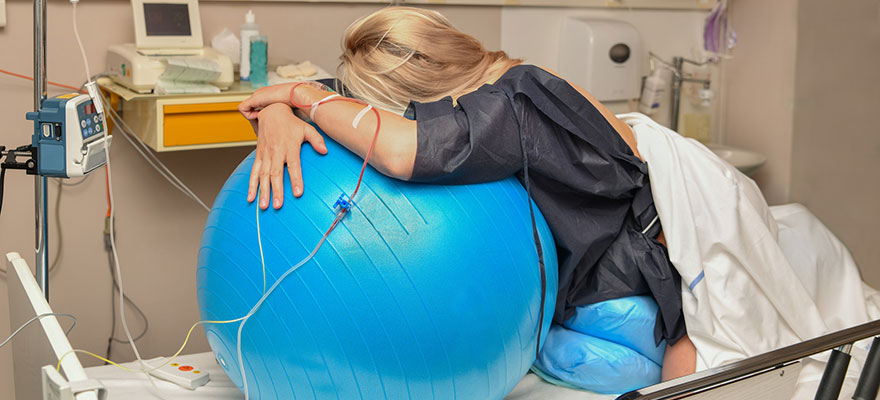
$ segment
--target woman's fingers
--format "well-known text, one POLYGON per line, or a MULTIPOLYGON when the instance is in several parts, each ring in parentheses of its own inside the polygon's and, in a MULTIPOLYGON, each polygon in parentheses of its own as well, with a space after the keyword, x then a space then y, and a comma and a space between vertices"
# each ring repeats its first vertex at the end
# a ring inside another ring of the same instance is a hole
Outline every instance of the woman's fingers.
POLYGON ((287 152, 287 166, 290 179, 292 192, 295 197, 300 197, 303 192, 303 182, 301 170, 300 153, 301 144, 297 143, 291 143, 287 152))
POLYGON ((273 208, 278 209, 282 206, 284 190, 283 185, 284 159, 283 149, 277 148, 272 150, 273 155, 269 172, 269 178, 271 186, 272 196, 273 208))
POLYGON ((249 179, 249 184, 247 200, 249 202, 253 202, 256 198, 258 188, 259 180, 259 173, 262 162, 260 156, 256 156, 253 164, 251 173, 249 179))
POLYGON ((309 142, 312 146, 315 151, 321 154, 327 154, 328 151, 322 135, 311 125, 307 125, 304 135, 305 135, 305 140, 309 142))
POLYGON ((262 209, 267 209, 269 205, 270 196, 271 192, 270 185, 269 162, 263 162, 260 169, 259 176, 259 188, 258 192, 259 196, 259 207, 262 209))
POLYGON ((301 170, 300 153, 303 142, 309 141, 317 153, 326 154, 327 150, 323 137, 310 125, 306 124, 294 116, 289 107, 279 104, 273 104, 259 111, 259 123, 255 124, 259 136, 254 164, 249 181, 248 200, 258 199, 258 204, 261 209, 267 209, 270 205, 277 210, 283 205, 284 195, 284 166, 287 165, 293 195, 298 198, 302 195, 304 187, 301 170))
POLYGON ((240 103, 238 109, 243 116, 248 119, 256 119, 260 110, 274 103, 278 103, 289 104, 288 95, 291 85, 289 84, 283 84, 260 88, 249 97, 240 103))
POLYGON ((246 119, 251 120, 256 119, 259 113, 258 108, 255 103, 253 96, 241 102, 238 106, 238 110, 246 119))

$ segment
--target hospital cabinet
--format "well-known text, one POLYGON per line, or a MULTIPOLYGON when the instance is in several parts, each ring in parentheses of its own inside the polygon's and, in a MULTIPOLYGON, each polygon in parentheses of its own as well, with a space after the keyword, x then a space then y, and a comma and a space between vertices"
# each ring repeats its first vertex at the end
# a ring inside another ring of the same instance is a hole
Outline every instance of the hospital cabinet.
POLYGON ((241 116, 237 109, 239 103, 250 96, 253 90, 248 84, 240 85, 237 81, 229 90, 214 94, 195 94, 173 95, 139 94, 103 78, 100 82, 102 88, 111 95, 111 103, 117 100, 121 103, 122 118, 140 140, 158 152, 255 145, 256 137, 249 122, 241 116))

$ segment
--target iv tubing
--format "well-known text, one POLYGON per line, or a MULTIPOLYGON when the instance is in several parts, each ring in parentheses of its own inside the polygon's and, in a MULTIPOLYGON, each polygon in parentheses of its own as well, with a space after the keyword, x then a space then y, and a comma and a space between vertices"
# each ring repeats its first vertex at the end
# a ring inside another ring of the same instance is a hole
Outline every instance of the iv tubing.
MULTIPOLYGON (((252 315, 256 312, 269 296, 280 284, 284 279, 312 259, 339 221, 344 217, 346 210, 341 208, 337 213, 335 218, 329 229, 326 231, 317 244, 308 256, 289 269, 277 279, 273 285, 263 295, 242 320, 237 332, 237 352, 239 369, 242 379, 245 399, 249 400, 249 395, 247 379, 244 369, 241 345, 242 332, 244 325, 252 315)), ((259 220, 259 205, 255 202, 255 208, 257 208, 257 220, 259 220)))
MULTIPOLYGON (((259 207, 255 202, 258 242, 260 248, 264 285, 264 293, 260 300, 255 304, 246 316, 237 319, 221 321, 213 320, 198 321, 190 328, 183 343, 174 355, 161 365, 157 367, 152 367, 139 358, 141 369, 134 369, 128 368, 88 351, 75 349, 67 352, 60 357, 56 369, 60 369, 61 360, 68 355, 74 353, 86 354, 130 372, 147 374, 151 383, 155 386, 148 372, 164 367, 178 357, 185 347, 195 327, 201 324, 211 323, 218 324, 232 323, 241 321, 237 334, 237 348, 239 367, 242 378, 245 398, 249 399, 247 379, 244 372, 243 359, 241 348, 241 338, 244 325, 251 316, 255 314, 268 297, 280 284, 284 279, 313 258, 331 232, 343 218, 348 209, 344 208, 339 209, 331 225, 308 256, 289 269, 275 281, 268 291, 265 290, 265 259, 263 255, 261 236, 259 229, 259 207)), ((355 191, 350 198, 352 203, 361 185, 367 164, 377 141, 381 120, 377 110, 372 108, 377 117, 377 128, 372 142, 361 169, 355 191)), ((111 215, 114 214, 112 190, 108 190, 111 205, 110 209, 111 215)), ((111 245, 114 257, 117 257, 114 244, 111 223, 111 245)), ((349 101, 361 103, 355 100, 344 98, 333 99, 334 100, 349 101)), ((109 157, 108 158, 107 178, 110 182, 109 157)), ((121 277, 116 277, 119 281, 121 289, 121 277)), ((125 329, 125 320, 123 315, 123 325, 125 329)), ((130 337, 130 332, 126 330, 126 334, 130 337)), ((117 261, 117 276, 119 271, 117 261)), ((132 340, 132 347, 136 350, 132 340)))
MULTIPOLYGON (((308 256, 287 270, 273 284, 263 295, 242 320, 237 332, 236 347, 240 374, 242 379, 245 400, 250 400, 246 374, 244 368, 243 356, 241 344, 244 325, 256 312, 283 280, 313 258, 324 242, 336 226, 343 218, 349 208, 339 208, 331 225, 308 256)), ((375 147, 381 127, 381 117, 377 109, 371 108, 377 118, 377 125, 371 145, 364 159, 355 189, 349 199, 353 203, 361 185, 369 159, 375 147)), ((314 107, 334 101, 347 101, 367 105, 363 102, 345 97, 328 97, 312 105, 314 107)), ((262 246, 259 230, 259 206, 255 201, 257 228, 258 226, 258 242, 260 247, 261 259, 264 277, 265 277, 265 261, 263 257, 262 246)), ((290 89, 290 103, 299 108, 305 108, 310 106, 296 104, 292 98, 293 92, 302 82, 296 84, 290 89)))

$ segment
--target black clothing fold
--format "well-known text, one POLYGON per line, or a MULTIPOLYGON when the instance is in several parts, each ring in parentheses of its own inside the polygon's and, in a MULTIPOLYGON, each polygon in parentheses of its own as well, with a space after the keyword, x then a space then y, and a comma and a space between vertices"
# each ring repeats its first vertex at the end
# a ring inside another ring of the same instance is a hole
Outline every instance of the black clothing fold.
POLYGON ((559 262, 559 288, 553 322, 561 323, 572 315, 574 307, 627 296, 651 294, 659 305, 655 339, 674 343, 686 333, 681 307, 680 277, 669 260, 665 247, 655 240, 661 229, 651 194, 646 164, 635 155, 597 108, 564 80, 534 66, 520 65, 510 69, 497 81, 460 97, 454 106, 451 98, 428 103, 411 102, 406 115, 417 121, 418 145, 412 180, 440 184, 463 184, 497 180, 515 174, 522 180, 523 153, 520 142, 520 128, 525 138, 532 196, 550 226, 555 238, 559 262))

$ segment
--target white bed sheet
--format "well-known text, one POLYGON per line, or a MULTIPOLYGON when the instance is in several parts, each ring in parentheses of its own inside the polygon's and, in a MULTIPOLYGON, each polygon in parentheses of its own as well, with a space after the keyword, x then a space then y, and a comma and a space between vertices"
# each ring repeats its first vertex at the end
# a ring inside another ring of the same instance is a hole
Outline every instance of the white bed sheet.
MULTIPOLYGON (((242 400, 244 396, 225 374, 215 360, 212 352, 179 356, 178 362, 195 366, 211 374, 211 381, 206 385, 196 390, 188 390, 164 381, 154 380, 162 396, 167 399, 200 400, 242 400)), ((111 365, 86 368, 87 375, 91 378, 100 380, 108 390, 108 400, 124 399, 129 400, 154 399, 159 398, 151 394, 152 388, 144 375, 130 372, 111 365)), ((597 394, 569 389, 549 384, 530 372, 504 400, 613 400, 616 396, 597 394)), ((136 362, 121 364, 136 369, 136 362)))
MULTIPOLYGON (((668 245, 669 256, 682 278, 682 304, 689 336, 697 348, 697 369, 716 367, 880 318, 880 295, 863 283, 858 269, 846 248, 829 229, 800 204, 768 207, 756 184, 695 140, 682 137, 641 114, 633 113, 618 116, 632 127, 637 137, 639 151, 648 165, 654 199, 668 245)), ((794 399, 812 399, 828 356, 824 354, 805 359, 794 399)), ((866 356, 866 342, 860 342, 854 347, 841 398, 849 398, 866 356)))

